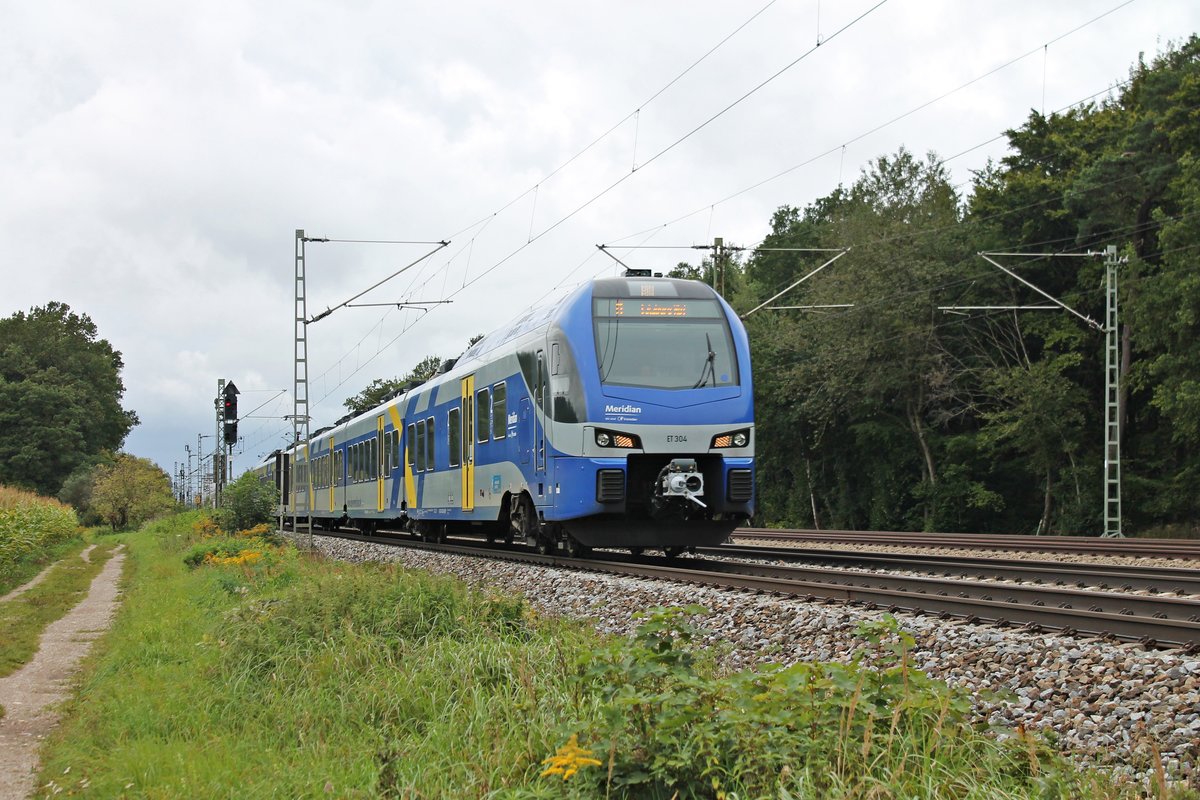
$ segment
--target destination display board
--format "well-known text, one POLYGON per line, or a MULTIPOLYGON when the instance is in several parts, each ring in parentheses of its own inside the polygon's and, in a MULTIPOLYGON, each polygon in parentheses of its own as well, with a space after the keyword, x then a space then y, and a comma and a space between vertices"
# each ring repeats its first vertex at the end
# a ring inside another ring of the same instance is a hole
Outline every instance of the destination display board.
POLYGON ((594 303, 594 314, 598 317, 623 318, 691 318, 710 319, 722 317, 716 301, 709 299, 699 299, 635 297, 633 298, 595 298, 594 303))

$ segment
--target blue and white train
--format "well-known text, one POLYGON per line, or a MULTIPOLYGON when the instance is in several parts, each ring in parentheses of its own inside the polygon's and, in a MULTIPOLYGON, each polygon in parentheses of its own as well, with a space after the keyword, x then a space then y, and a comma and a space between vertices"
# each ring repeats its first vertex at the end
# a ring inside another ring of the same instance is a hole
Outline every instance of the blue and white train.
POLYGON ((725 301, 705 283, 629 273, 624 277, 593 280, 557 303, 536 309, 477 342, 433 378, 368 411, 313 433, 308 444, 275 455, 255 470, 282 488, 285 515, 311 519, 315 526, 353 525, 365 530, 398 525, 426 538, 473 532, 491 539, 522 540, 546 553, 560 547, 575 555, 594 547, 660 548, 672 555, 688 547, 718 544, 754 512, 754 422, 749 345, 743 325, 725 301))

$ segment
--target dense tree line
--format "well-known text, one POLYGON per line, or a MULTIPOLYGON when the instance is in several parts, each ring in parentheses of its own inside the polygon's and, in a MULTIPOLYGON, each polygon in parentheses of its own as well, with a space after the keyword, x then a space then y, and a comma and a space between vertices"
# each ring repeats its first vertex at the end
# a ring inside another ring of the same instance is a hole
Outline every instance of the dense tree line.
MULTIPOLYGON (((806 311, 761 310, 747 317, 755 364, 761 521, 824 527, 1070 533, 1102 530, 1104 335, 1065 311, 943 312, 937 306, 1044 306, 1046 300, 979 257, 981 250, 1080 254, 1115 244, 1129 261, 1120 268, 1124 514, 1128 530, 1194 529, 1200 514, 1200 62, 1200 40, 1194 37, 1149 64, 1138 64, 1116 97, 1048 118, 1034 112, 1019 129, 1007 131, 1011 154, 977 173, 962 194, 936 155, 919 158, 907 150, 875 159, 856 181, 803 208, 779 208, 762 248, 851 248, 846 255, 777 301, 777 305, 844 306, 806 311)), ((725 268, 726 295, 743 314, 828 259, 833 253, 752 252, 725 268)), ((1095 321, 1104 321, 1104 268, 1101 258, 1051 258, 1007 261, 1026 279, 1095 321)))

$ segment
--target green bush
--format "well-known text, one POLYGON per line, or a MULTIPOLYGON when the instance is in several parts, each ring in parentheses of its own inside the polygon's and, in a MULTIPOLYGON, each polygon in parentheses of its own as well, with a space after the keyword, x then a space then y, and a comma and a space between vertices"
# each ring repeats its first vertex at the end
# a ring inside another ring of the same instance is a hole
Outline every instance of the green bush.
POLYGON ((247 472, 224 488, 221 498, 221 508, 218 514, 218 521, 222 527, 228 530, 243 530, 271 521, 274 515, 277 499, 274 485, 261 482, 255 474, 247 472))

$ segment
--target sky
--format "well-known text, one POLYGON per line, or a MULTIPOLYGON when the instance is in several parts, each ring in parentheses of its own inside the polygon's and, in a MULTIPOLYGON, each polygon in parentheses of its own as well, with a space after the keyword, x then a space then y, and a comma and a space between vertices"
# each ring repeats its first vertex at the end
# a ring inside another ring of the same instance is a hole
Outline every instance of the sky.
POLYGON ((57 300, 90 317, 124 359, 125 405, 141 417, 124 448, 173 472, 200 448, 211 452, 218 378, 238 386, 241 441, 232 460, 238 473, 285 443, 291 434, 296 234, 340 240, 305 244, 307 316, 337 310, 307 327, 309 396, 313 430, 345 414, 343 403, 374 379, 402 376, 425 356, 456 357, 469 340, 592 278, 622 269, 595 246, 602 243, 628 265, 665 271, 683 260, 696 265, 714 236, 744 247, 762 241, 777 207, 805 205, 856 179, 872 159, 906 149, 943 158, 964 197, 973 173, 1006 153, 1003 131, 1024 124, 1032 109, 1047 113, 1105 96, 1127 78, 1131 66, 1200 30, 1200 4, 1192 0, 857 0, 526 2, 73 2, 9 0, 0 29, 0 318, 57 300), (388 306, 338 306, 406 266, 407 270, 355 301, 388 306), (395 303, 449 300, 423 309, 395 303))

